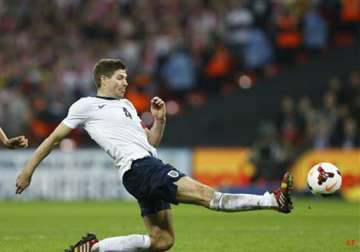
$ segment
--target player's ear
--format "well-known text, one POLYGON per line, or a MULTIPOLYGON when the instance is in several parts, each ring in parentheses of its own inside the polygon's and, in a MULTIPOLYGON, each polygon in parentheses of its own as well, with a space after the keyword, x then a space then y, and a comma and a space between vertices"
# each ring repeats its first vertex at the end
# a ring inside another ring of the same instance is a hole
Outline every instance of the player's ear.
POLYGON ((99 89, 102 85, 103 87, 103 84, 106 82, 104 81, 108 78, 104 75, 101 75, 100 78, 100 84, 99 89))

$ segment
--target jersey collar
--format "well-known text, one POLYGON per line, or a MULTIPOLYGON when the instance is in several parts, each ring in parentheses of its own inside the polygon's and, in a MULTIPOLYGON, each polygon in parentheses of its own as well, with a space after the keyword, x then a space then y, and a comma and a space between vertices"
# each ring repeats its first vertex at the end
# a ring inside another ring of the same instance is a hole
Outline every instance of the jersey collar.
POLYGON ((120 100, 118 98, 110 97, 100 96, 96 96, 96 98, 99 98, 109 100, 120 100))

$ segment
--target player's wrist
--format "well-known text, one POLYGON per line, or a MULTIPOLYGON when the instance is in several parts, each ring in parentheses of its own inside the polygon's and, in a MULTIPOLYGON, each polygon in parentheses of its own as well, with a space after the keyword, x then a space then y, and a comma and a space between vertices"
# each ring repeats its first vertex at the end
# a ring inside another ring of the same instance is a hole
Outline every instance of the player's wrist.
POLYGON ((35 168, 36 167, 25 167, 23 171, 23 173, 26 177, 31 178, 34 172, 35 168))
POLYGON ((165 123, 166 121, 166 117, 164 116, 165 117, 161 117, 159 118, 155 117, 155 121, 159 123, 165 123))

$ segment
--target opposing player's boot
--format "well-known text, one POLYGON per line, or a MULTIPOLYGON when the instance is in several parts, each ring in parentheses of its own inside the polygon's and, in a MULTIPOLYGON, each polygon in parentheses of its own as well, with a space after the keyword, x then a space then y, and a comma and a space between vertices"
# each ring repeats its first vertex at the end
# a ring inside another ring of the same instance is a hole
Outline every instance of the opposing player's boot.
POLYGON ((291 192, 293 188, 293 179, 292 175, 288 172, 286 172, 283 176, 283 177, 281 181, 280 187, 274 191, 273 192, 274 195, 278 204, 278 211, 284 213, 290 213, 293 208, 293 205, 291 199, 291 192))
POLYGON ((97 243, 98 241, 95 234, 89 233, 87 233, 86 236, 82 237, 83 238, 74 245, 70 246, 70 248, 65 249, 65 251, 63 252, 91 252, 91 247, 92 249, 93 245, 97 243))

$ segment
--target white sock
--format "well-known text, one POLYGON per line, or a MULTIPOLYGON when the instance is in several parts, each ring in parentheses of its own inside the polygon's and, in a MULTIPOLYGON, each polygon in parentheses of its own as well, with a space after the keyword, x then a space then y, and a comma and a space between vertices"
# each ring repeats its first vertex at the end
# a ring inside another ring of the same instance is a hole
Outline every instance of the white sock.
POLYGON ((249 210, 264 209, 273 209, 278 207, 278 204, 275 198, 273 193, 265 192, 264 195, 240 194, 230 194, 218 192, 215 192, 213 197, 210 203, 210 209, 220 211, 232 212, 249 210))
POLYGON ((98 246, 100 252, 133 252, 146 251, 148 250, 151 244, 149 235, 143 235, 133 234, 133 235, 114 237, 104 239, 99 241, 98 246))

